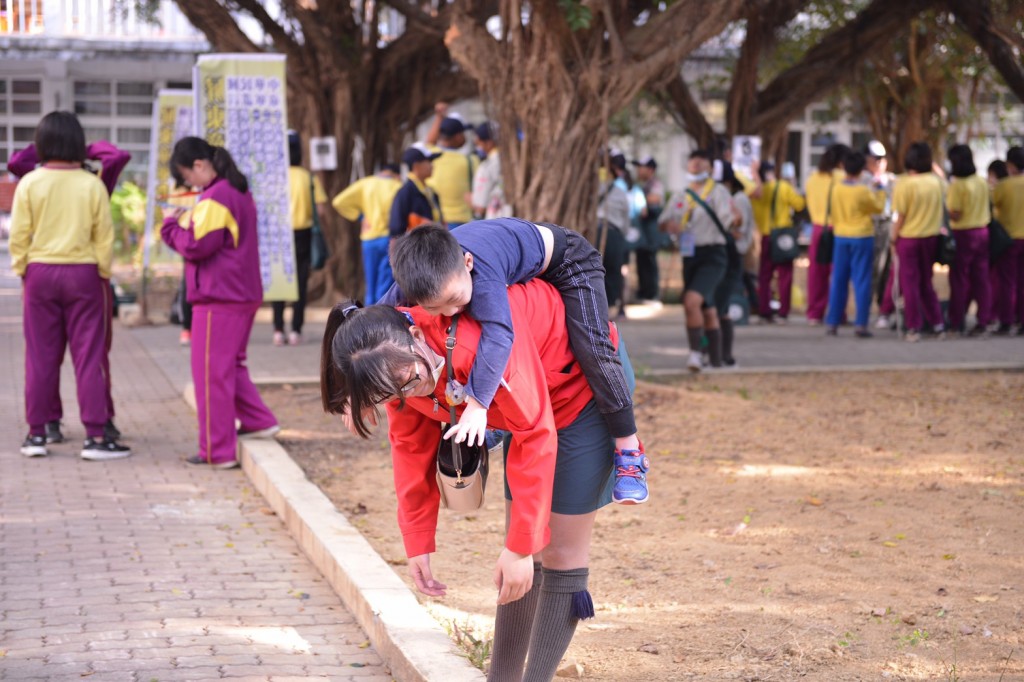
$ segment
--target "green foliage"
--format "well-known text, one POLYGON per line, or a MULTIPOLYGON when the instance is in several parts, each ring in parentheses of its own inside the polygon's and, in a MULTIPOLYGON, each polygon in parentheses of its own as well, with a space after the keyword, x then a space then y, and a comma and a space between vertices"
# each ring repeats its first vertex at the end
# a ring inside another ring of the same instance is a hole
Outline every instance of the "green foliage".
POLYGON ((591 10, 580 2, 576 0, 559 0, 558 5, 564 14, 567 22, 571 30, 575 32, 588 29, 592 26, 593 16, 591 10))
POLYGON ((132 232, 138 234, 142 233, 145 224, 146 198, 145 191, 137 185, 131 182, 123 182, 111 196, 111 212, 116 231, 122 231, 126 228, 132 232))

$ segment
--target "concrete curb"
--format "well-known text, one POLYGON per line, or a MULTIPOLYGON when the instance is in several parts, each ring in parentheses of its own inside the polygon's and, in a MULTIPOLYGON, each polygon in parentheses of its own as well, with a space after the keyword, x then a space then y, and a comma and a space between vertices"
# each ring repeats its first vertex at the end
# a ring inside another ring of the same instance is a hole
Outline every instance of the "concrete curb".
MULTIPOLYGON (((393 677, 401 682, 481 682, 485 677, 461 655, 441 626, 418 601, 412 592, 362 536, 309 479, 280 444, 270 439, 239 441, 240 460, 244 471, 254 486, 283 521, 294 539, 349 609, 391 671, 393 677)), ((191 381, 184 390, 185 401, 195 409, 194 392, 191 381)))

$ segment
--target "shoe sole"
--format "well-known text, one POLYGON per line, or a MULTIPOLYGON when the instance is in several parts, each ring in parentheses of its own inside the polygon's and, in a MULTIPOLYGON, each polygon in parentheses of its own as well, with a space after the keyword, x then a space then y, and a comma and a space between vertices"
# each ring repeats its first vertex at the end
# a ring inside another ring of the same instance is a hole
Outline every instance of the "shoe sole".
POLYGON ((648 501, 649 495, 641 500, 631 499, 624 499, 620 500, 613 497, 613 503, 625 506, 633 506, 637 505, 644 504, 648 501))
POLYGON ((88 461, 105 461, 123 459, 131 456, 132 455, 131 451, 119 452, 106 452, 82 451, 80 454, 81 459, 88 461))
POLYGON ((281 431, 281 427, 278 425, 275 426, 249 432, 238 434, 238 438, 242 440, 252 439, 271 438, 281 431))
POLYGON ((48 455, 48 452, 45 447, 35 446, 27 446, 20 449, 21 454, 27 457, 44 457, 48 455))
POLYGON ((201 460, 185 459, 186 464, 193 466, 202 466, 209 467, 220 470, 227 470, 240 467, 240 463, 238 460, 234 460, 222 462, 208 462, 205 460, 201 460))

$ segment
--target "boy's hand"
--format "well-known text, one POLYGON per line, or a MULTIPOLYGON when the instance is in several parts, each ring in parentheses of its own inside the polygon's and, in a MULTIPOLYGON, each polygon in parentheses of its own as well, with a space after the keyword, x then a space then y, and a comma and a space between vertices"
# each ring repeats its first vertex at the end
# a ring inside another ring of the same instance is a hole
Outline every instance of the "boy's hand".
POLYGON ((458 443, 466 442, 470 446, 484 444, 487 425, 487 410, 470 395, 466 400, 466 407, 460 419, 459 423, 451 427, 444 435, 445 439, 450 439, 454 437, 454 441, 458 443))

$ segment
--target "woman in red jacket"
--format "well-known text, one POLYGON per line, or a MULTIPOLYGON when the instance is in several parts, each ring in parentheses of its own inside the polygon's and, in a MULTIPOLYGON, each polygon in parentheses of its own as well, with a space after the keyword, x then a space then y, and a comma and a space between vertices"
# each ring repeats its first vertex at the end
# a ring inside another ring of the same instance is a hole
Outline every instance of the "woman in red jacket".
MULTIPOLYGON (((512 435, 505 466, 507 521, 505 544, 493 572, 499 592, 490 680, 551 680, 580 619, 593 616, 593 605, 587 590, 590 540, 597 509, 611 502, 613 442, 569 345, 560 295, 551 285, 538 280, 508 288, 515 334, 511 355, 488 415, 490 427, 508 430, 512 435)), ((323 341, 321 384, 325 410, 340 414, 351 412, 354 429, 365 437, 380 405, 386 405, 398 501, 398 517, 413 579, 420 593, 443 597, 447 588, 430 573, 430 554, 434 552, 439 496, 435 478, 435 456, 442 433, 438 423, 448 421, 444 347, 451 318, 433 317, 418 308, 396 310, 382 305, 365 308, 342 304, 332 310, 323 341)), ((458 322, 452 362, 456 382, 465 383, 473 363, 480 327, 467 317, 458 322)))

